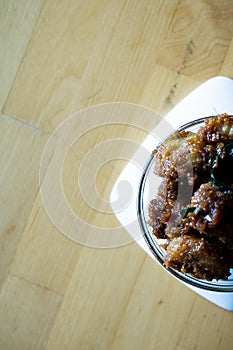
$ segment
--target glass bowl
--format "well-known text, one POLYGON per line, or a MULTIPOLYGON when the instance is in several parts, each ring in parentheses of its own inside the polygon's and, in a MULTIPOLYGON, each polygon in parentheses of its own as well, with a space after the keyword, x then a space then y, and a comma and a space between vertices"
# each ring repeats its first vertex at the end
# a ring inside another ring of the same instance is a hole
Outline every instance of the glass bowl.
MULTIPOLYGON (((233 292, 233 269, 231 269, 231 274, 227 280, 214 280, 210 281, 198 279, 188 274, 182 273, 170 267, 166 268, 164 265, 164 260, 165 250, 161 247, 157 238, 152 233, 152 228, 148 224, 148 218, 149 220, 148 212, 149 202, 155 198, 158 186, 161 180, 162 179, 154 174, 155 158, 151 156, 147 163, 140 181, 137 199, 137 206, 138 218, 142 233, 142 234, 154 257, 161 266, 169 273, 181 281, 195 287, 211 291, 222 292, 233 292)), ((198 128, 204 124, 206 118, 213 118, 217 116, 211 116, 203 118, 197 119, 182 126, 173 133, 168 136, 169 137, 179 131, 189 131, 196 132, 198 128)), ((158 148, 168 139, 164 139, 157 147, 158 148)))

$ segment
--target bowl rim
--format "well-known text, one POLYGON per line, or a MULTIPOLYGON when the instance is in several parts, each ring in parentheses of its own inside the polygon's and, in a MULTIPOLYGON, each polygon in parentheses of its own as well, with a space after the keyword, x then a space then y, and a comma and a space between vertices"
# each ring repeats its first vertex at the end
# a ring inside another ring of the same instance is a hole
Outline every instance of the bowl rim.
MULTIPOLYGON (((154 162, 154 157, 151 155, 145 166, 139 183, 136 207, 137 205, 137 215, 139 224, 143 237, 147 244, 154 257, 161 266, 169 273, 179 280, 186 284, 186 283, 194 287, 206 290, 220 292, 233 292, 233 280, 228 280, 208 281, 203 279, 198 279, 188 274, 183 273, 170 267, 166 268, 164 264, 162 250, 156 242, 148 227, 145 216, 145 210, 144 203, 143 199, 147 176, 151 170, 152 166, 154 162)), ((184 124, 175 130, 171 133, 158 144, 154 149, 158 149, 166 140, 177 132, 183 131, 194 126, 205 122, 205 120, 218 117, 218 115, 213 116, 209 116, 196 119, 190 122, 184 124)), ((229 117, 233 117, 231 114, 229 117)))

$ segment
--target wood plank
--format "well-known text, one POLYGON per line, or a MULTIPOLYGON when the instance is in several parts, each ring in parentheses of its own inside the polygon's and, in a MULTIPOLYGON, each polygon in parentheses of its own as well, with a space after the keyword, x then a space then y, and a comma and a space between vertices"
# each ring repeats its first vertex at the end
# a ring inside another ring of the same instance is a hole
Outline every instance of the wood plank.
MULTIPOLYGON (((76 185, 79 174, 79 169, 85 156, 93 150, 95 146, 103 144, 107 140, 121 140, 121 144, 125 141, 132 141, 131 148, 127 142, 124 148, 124 156, 130 158, 147 133, 142 128, 150 127, 156 123, 156 115, 152 112, 136 113, 128 116, 124 115, 123 122, 119 125, 112 124, 110 120, 115 121, 110 108, 105 124, 92 130, 92 119, 76 120, 79 132, 82 124, 89 127, 90 132, 85 133, 77 143, 70 145, 70 149, 62 164, 62 178, 63 190, 70 207, 79 219, 77 226, 77 236, 67 236, 64 230, 59 231, 58 227, 61 222, 68 228, 73 225, 65 216, 58 201, 54 201, 54 210, 59 213, 59 221, 57 227, 53 223, 53 219, 42 201, 41 193, 38 193, 31 211, 19 245, 11 266, 11 273, 64 295, 76 265, 84 249, 81 245, 103 247, 103 242, 108 244, 116 234, 116 242, 114 246, 118 245, 119 235, 121 239, 121 245, 127 244, 132 240, 123 228, 119 228, 118 233, 113 232, 109 240, 108 239, 111 230, 120 226, 114 214, 99 210, 102 199, 109 200, 110 191, 125 163, 120 163, 118 158, 110 166, 108 162, 96 178, 95 170, 99 168, 112 158, 111 148, 107 145, 102 153, 94 153, 91 160, 83 167, 83 189, 76 185), (91 203, 86 203, 81 194, 87 192, 91 189, 91 203), (101 196, 97 198, 98 194, 92 191, 96 185, 101 196), (83 240, 79 240, 79 231, 83 240), (95 227, 100 228, 96 233, 95 227), (94 210, 93 205, 98 207, 94 210), (95 194, 97 199, 93 198, 95 194)), ((46 197, 50 199, 55 191, 53 186, 56 175, 52 170, 52 182, 46 187, 46 197)), ((45 176, 56 157, 49 154, 48 165, 45 169, 45 176)), ((54 134, 50 137, 58 139, 59 135, 54 134)))
POLYGON ((35 201, 34 205, 30 214, 19 245, 13 260, 10 271, 13 274, 45 288, 48 288, 59 294, 63 295, 65 292, 68 284, 81 253, 82 247, 68 239, 53 225, 48 216, 42 203, 40 193, 39 193, 35 201))
POLYGON ((41 11, 43 0, 2 0, 0 4, 0 45, 1 49, 0 54, 0 78, 1 82, 0 97, 0 112, 1 112, 21 63, 23 58, 32 34, 34 26, 41 11))
POLYGON ((114 338, 111 349, 141 349, 145 347, 147 349, 167 349, 176 350, 177 348, 186 349, 204 349, 209 346, 215 350, 224 349, 219 342, 220 336, 226 336, 230 344, 233 344, 233 336, 229 331, 233 324, 232 316, 231 312, 218 308, 189 289, 176 281, 173 277, 169 276, 149 258, 147 258, 139 275, 129 301, 114 338))
POLYGON ((202 298, 197 298, 195 302, 194 306, 190 311, 187 318, 184 330, 180 331, 179 346, 185 349, 191 349, 195 348, 197 349, 204 350, 209 347, 214 350, 223 350, 229 343, 229 347, 232 347, 233 343, 233 336, 231 330, 233 326, 232 312, 230 311, 224 310, 212 304, 207 302, 202 298))
POLYGON ((202 82, 216 75, 218 75, 233 35, 232 21, 233 15, 233 10, 232 1, 200 1, 196 3, 188 1, 180 1, 169 27, 165 39, 158 50, 158 57, 156 61, 162 65, 177 72, 193 78, 202 82))
POLYGON ((44 146, 48 138, 48 134, 39 129, 21 122, 15 119, 4 116, 0 116, 0 153, 1 151, 0 165, 2 170, 0 177, 1 194, 0 209, 1 214, 0 229, 1 249, 0 262, 0 284, 2 283, 8 271, 21 237, 34 201, 39 190, 39 168, 40 160, 44 146))
POLYGON ((123 315, 133 289, 134 285, 143 263, 145 256, 144 252, 134 243, 123 248, 111 250, 105 250, 85 249, 77 265, 63 302, 62 306, 45 350, 70 348, 70 350, 79 349, 111 349, 111 343, 114 336, 115 330, 123 315))
POLYGON ((127 101, 144 104, 140 99, 142 95, 144 87, 154 70, 155 59, 158 45, 162 42, 171 18, 176 7, 177 1, 134 1, 129 3, 125 1, 99 1, 97 7, 95 1, 89 0, 84 2, 70 1, 69 5, 63 2, 58 6, 56 0, 46 1, 25 58, 4 109, 4 113, 16 115, 22 119, 30 121, 51 131, 62 121, 74 112, 93 104, 112 101, 127 101))
POLYGON ((1 316, 4 321, 1 325, 0 332, 0 348, 6 350, 23 350, 43 350, 53 325, 62 301, 62 297, 47 289, 45 289, 30 283, 15 276, 8 275, 7 279, 0 294, 0 310, 1 316))
POLYGON ((141 99, 143 105, 151 108, 156 111, 163 117, 178 103, 188 94, 200 85, 200 82, 182 74, 177 74, 177 72, 166 68, 159 64, 155 64, 154 69, 145 86, 141 99))
POLYGON ((227 53, 220 71, 221 76, 222 75, 227 76, 231 78, 233 78, 233 40, 232 38, 230 45, 229 45, 227 53))

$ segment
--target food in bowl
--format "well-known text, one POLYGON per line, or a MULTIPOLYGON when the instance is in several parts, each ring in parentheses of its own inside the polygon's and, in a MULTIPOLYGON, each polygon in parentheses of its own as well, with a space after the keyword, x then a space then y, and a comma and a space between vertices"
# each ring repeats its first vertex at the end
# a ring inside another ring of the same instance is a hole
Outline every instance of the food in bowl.
POLYGON ((166 267, 175 269, 185 274, 189 274, 198 279, 212 280, 227 279, 233 266, 233 117, 225 114, 206 118, 204 124, 198 128, 196 132, 185 130, 176 132, 165 140, 153 153, 155 160, 154 173, 162 179, 156 195, 149 205, 149 224, 152 228, 153 233, 160 245, 164 250, 164 263, 166 267))

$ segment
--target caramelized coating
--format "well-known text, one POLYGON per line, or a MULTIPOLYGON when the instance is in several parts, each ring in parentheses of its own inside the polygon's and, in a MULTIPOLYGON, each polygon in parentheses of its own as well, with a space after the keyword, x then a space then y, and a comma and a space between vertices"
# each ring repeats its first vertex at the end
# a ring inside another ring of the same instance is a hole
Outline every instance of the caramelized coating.
POLYGON ((166 239, 168 243, 165 247, 166 253, 164 260, 167 267, 172 267, 184 273, 188 273, 197 278, 210 280, 215 279, 227 279, 233 266, 233 214, 233 177, 232 173, 233 161, 233 117, 224 114, 206 120, 204 125, 199 128, 195 134, 189 131, 176 132, 173 136, 168 138, 166 142, 153 152, 155 159, 154 173, 162 178, 156 197, 149 205, 149 223, 152 227, 154 235, 158 238, 166 239))
POLYGON ((157 161, 156 162, 154 171, 158 176, 165 177, 173 178, 175 179, 179 177, 187 177, 190 183, 193 184, 193 162, 199 163, 201 155, 198 148, 195 145, 195 150, 193 146, 198 142, 196 134, 189 132, 178 132, 171 137, 162 145, 156 150, 153 153, 157 161))
POLYGON ((176 269, 184 273, 188 273, 195 276, 196 278, 209 280, 218 279, 222 279, 226 280, 230 275, 228 266, 233 264, 233 257, 228 250, 224 248, 224 246, 214 241, 208 241, 202 237, 191 235, 183 235, 185 236, 176 237, 171 240, 166 248, 167 254, 165 257, 165 265, 176 269))
POLYGON ((190 132, 183 131, 172 136, 163 144, 157 149, 153 153, 156 160, 154 170, 155 174, 162 177, 177 178, 183 177, 187 178, 189 185, 197 187, 204 181, 208 181, 210 178, 210 172, 217 153, 217 148, 210 144, 205 144, 198 134, 190 132))
POLYGON ((157 195, 155 199, 150 202, 149 209, 150 222, 149 223, 153 228, 153 232, 157 237, 162 238, 166 238, 165 231, 164 232, 166 225, 164 224, 168 222, 172 213, 173 204, 177 197, 178 184, 176 180, 172 179, 164 178, 159 186, 157 195))
POLYGON ((231 198, 227 195, 217 189, 213 186, 211 182, 207 182, 209 183, 202 184, 198 190, 194 194, 191 200, 190 208, 195 208, 197 209, 190 213, 188 217, 189 225, 199 232, 199 233, 208 235, 208 236, 217 238, 223 243, 225 243, 229 248, 233 248, 233 218, 232 214, 233 210, 233 202, 231 198))
POLYGON ((219 142, 227 143, 233 141, 233 119, 229 118, 228 114, 224 113, 226 114, 219 115, 218 118, 214 118, 206 119, 205 123, 205 127, 200 128, 197 133, 198 136, 207 144, 215 144, 219 142))

